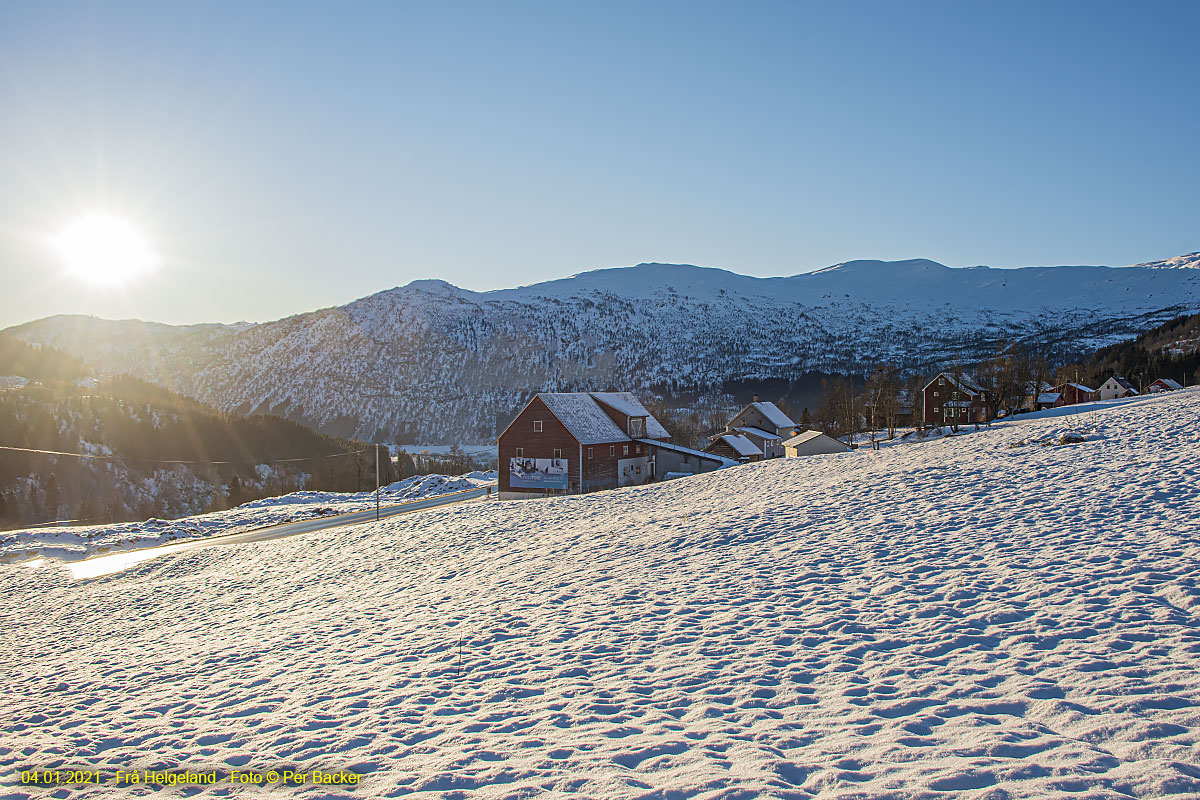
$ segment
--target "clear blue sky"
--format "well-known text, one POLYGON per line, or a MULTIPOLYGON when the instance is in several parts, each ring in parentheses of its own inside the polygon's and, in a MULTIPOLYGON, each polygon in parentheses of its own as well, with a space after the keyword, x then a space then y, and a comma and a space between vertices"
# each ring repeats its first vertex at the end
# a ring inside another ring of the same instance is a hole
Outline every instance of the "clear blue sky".
POLYGON ((0 282, 5 287, 0 326, 69 311, 174 322, 264 320, 343 302, 419 278, 437 277, 474 290, 526 284, 596 268, 655 261, 696 263, 762 276, 793 274, 856 258, 930 258, 952 265, 1130 264, 1200 249, 1200 2, 865 2, 859 3, 545 2, 18 2, 0 3, 0 282), (164 260, 154 276, 114 290, 85 289, 64 275, 44 239, 81 213, 100 208, 141 226, 164 260))

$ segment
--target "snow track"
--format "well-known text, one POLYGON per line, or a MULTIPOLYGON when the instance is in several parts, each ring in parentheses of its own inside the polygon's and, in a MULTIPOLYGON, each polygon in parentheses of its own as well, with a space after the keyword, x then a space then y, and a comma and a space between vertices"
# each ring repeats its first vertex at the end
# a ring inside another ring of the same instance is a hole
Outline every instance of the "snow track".
MULTIPOLYGON (((0 699, 0 770, 61 764, 217 767, 295 765, 362 772, 359 789, 204 787, 204 793, 249 797, 704 797, 1102 798, 1200 796, 1200 433, 1197 392, 1100 405, 1095 414, 1024 419, 950 439, 838 455, 772 461, 660 484, 571 498, 437 509, 393 521, 159 559, 118 575, 73 583, 58 563, 0 567, 7 690, 0 699), (1080 445, 1010 447, 1016 440, 1041 441, 1088 420, 1095 425, 1080 445)), ((113 797, 111 787, 59 789, 54 797, 113 797)), ((51 796, 51 790, 17 788, 10 777, 5 787, 14 797, 51 796)))

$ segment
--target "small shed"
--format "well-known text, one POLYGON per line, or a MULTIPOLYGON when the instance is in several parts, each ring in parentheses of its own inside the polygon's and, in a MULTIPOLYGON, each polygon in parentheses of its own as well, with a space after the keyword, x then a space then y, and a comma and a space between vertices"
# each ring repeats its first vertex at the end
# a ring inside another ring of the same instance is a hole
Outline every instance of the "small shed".
POLYGON ((714 437, 711 443, 705 448, 705 452, 723 456, 734 459, 740 462, 751 462, 761 460, 764 453, 749 439, 741 434, 733 433, 725 433, 714 437))
POLYGON ((842 442, 819 431, 813 430, 807 430, 783 442, 783 446, 787 457, 796 457, 820 454, 848 452, 850 448, 842 442))

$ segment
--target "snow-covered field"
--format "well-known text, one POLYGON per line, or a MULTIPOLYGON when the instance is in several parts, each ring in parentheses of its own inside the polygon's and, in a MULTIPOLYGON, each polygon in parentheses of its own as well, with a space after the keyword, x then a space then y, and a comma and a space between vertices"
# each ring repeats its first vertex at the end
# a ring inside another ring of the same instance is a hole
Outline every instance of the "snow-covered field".
POLYGON ((0 566, 5 690, 0 697, 0 768, 11 796, 106 797, 155 794, 148 789, 30 789, 16 785, 16 769, 37 766, 348 769, 362 774, 362 786, 161 788, 155 797, 198 792, 257 798, 391 797, 803 798, 1103 798, 1200 796, 1200 392, 1186 391, 1099 407, 1085 442, 1042 446, 1081 420, 1063 416, 1023 418, 969 435, 831 456, 777 460, 654 485, 551 500, 446 507, 376 523, 154 559, 125 572, 76 583, 54 561, 0 566))
MULTIPOLYGON (((373 508, 376 501, 374 492, 348 493, 301 491, 282 496, 251 501, 232 509, 173 520, 156 519, 96 526, 56 527, 0 532, 0 559, 9 562, 47 556, 62 559, 80 559, 115 551, 139 549, 171 543, 231 534, 279 524, 373 508)), ((495 472, 473 472, 461 476, 427 475, 415 476, 381 487, 380 503, 390 505, 470 489, 497 481, 495 472)))

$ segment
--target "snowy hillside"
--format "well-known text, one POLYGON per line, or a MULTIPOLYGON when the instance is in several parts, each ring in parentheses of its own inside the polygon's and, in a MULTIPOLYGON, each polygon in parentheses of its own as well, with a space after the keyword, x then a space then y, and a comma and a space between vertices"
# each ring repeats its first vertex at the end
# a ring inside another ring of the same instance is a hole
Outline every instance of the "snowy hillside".
MULTIPOLYGON (((351 528, 167 557, 95 580, 72 582, 61 564, 0 565, 0 620, 8 678, 0 702, 0 766, 7 775, 24 766, 351 769, 363 775, 360 788, 232 789, 235 797, 516 797, 653 798, 780 797, 1150 798, 1200 795, 1200 463, 1199 392, 1187 391, 998 424, 989 430, 869 452, 772 461, 660 484, 570 498, 454 507, 351 528), (1071 426, 1088 432, 1082 444, 1039 446, 1071 426)), ((107 787, 56 791, 59 798, 115 796, 107 787)), ((9 785, 13 798, 50 795, 9 785)), ((230 792, 226 782, 201 793, 230 792)))
POLYGON ((491 440, 499 420, 508 416, 535 390, 628 389, 719 390, 725 381, 794 377, 808 370, 861 371, 882 360, 919 370, 989 356, 1004 338, 1028 340, 1063 352, 1083 350, 1129 338, 1169 318, 1200 309, 1200 271, 1136 267, 950 268, 925 259, 899 262, 855 261, 788 278, 753 278, 711 268, 662 264, 596 271, 538 285, 484 293, 470 292, 436 280, 422 280, 333 308, 248 327, 169 327, 77 317, 55 317, 9 329, 15 337, 64 349, 101 373, 127 371, 229 412, 271 412, 334 434, 391 442, 397 439, 443 443, 491 440))
MULTIPOLYGON (((342 493, 321 491, 300 491, 280 496, 254 500, 226 510, 168 520, 157 519, 101 525, 50 527, 0 532, 0 561, 11 562, 44 556, 71 560, 87 558, 111 552, 147 548, 165 544, 221 536, 302 520, 373 508, 376 503, 375 492, 342 493)), ((474 488, 496 482, 495 472, 473 472, 462 476, 416 475, 380 488, 380 502, 385 506, 474 488)))

